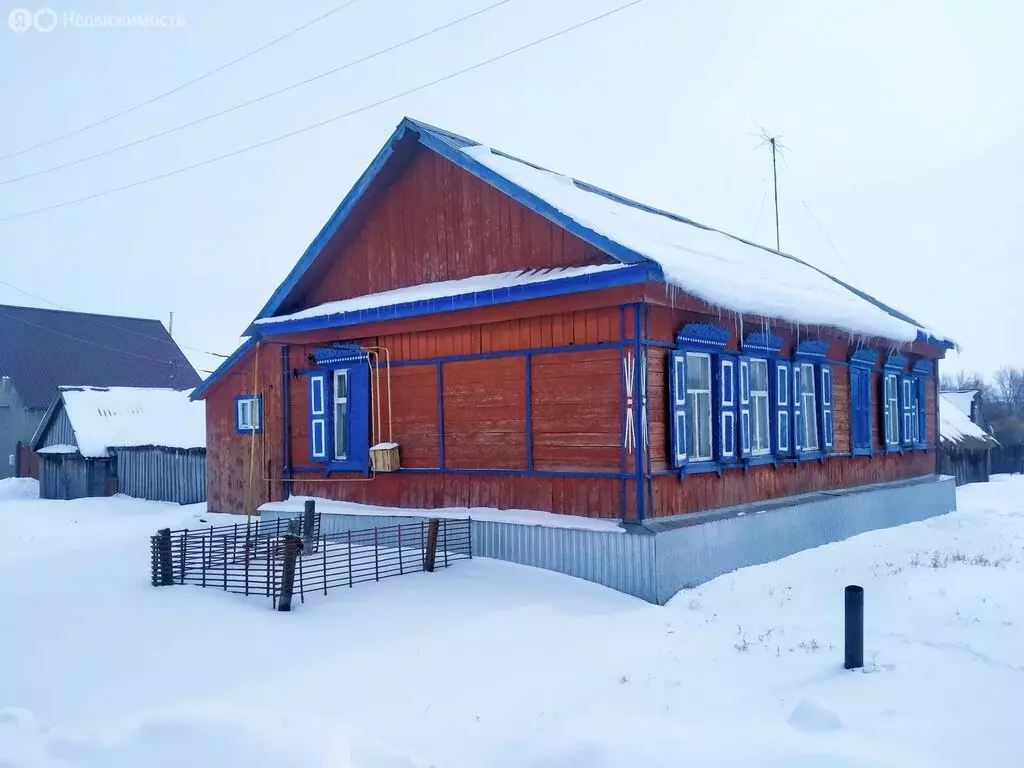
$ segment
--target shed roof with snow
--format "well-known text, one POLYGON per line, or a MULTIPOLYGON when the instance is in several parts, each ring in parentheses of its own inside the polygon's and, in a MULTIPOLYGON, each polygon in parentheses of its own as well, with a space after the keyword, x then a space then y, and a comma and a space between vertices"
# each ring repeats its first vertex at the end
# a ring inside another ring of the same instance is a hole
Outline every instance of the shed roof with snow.
POLYGON ((999 445, 998 441, 970 419, 969 412, 962 409, 964 405, 969 409, 972 398, 961 397, 966 393, 939 393, 940 441, 947 446, 965 449, 988 449, 999 445))
POLYGON ((41 453, 78 453, 87 458, 99 458, 109 456, 111 449, 150 446, 187 450, 206 448, 205 404, 189 400, 190 392, 159 388, 115 387, 82 387, 62 386, 43 419, 32 441, 32 448, 41 453))

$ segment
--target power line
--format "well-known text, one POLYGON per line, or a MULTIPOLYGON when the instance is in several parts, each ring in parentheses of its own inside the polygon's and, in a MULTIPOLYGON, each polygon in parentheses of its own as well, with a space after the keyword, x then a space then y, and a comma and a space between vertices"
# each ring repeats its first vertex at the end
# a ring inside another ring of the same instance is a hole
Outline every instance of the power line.
POLYGON ((376 58, 423 39, 506 4, 513 0, 499 0, 490 5, 430 30, 365 56, 249 100, 115 147, 53 166, 18 176, 0 180, 0 185, 5 185, 44 175, 125 150, 191 127, 280 95, 376 58))
POLYGON ((488 59, 399 93, 284 134, 236 150, 154 176, 85 196, 7 216, 0 217, 0 223, 58 209, 130 189, 213 164, 316 129, 337 121, 399 99, 491 64, 618 13, 638 4, 644 0, 633 0, 611 10, 488 59))
POLYGON ((162 359, 133 352, 69 334, 29 321, 6 312, 3 308, 0 308, 0 315, 16 321, 81 343, 86 344, 116 352, 120 354, 164 364, 173 364, 174 361, 167 359, 162 359))
POLYGON ((5 160, 61 141, 129 114, 182 90, 270 48, 289 37, 321 21, 353 4, 357 0, 349 0, 319 16, 240 56, 179 85, 111 115, 45 141, 0 156, 0 160, 5 160))
MULTIPOLYGON (((0 279, 0 284, 22 294, 69 312, 77 312, 70 308, 20 288, 0 279)), ((168 339, 155 336, 128 328, 105 320, 101 317, 93 315, 96 321, 109 326, 123 332, 130 333, 166 343, 168 339)), ((229 356, 180 344, 171 339, 169 340, 180 348, 224 359, 228 358, 229 356)))

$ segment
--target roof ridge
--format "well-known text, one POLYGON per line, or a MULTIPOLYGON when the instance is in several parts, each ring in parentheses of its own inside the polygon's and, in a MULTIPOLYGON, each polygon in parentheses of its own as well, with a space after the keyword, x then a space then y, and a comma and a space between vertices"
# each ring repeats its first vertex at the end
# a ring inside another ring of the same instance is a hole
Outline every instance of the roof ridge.
POLYGON ((117 315, 76 310, 68 310, 53 308, 22 305, 14 305, 0 304, 0 311, 5 310, 27 310, 48 312, 57 314, 74 315, 121 320, 128 320, 151 323, 156 323, 163 327, 161 320, 154 318, 141 317, 125 315, 117 315))

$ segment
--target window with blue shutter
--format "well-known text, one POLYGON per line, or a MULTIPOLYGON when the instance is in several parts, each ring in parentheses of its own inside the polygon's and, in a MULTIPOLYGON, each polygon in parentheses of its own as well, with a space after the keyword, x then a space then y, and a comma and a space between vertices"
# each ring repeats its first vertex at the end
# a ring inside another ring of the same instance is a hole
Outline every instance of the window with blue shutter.
POLYGON ((882 399, 882 413, 884 426, 883 430, 885 449, 888 453, 902 450, 902 442, 901 433, 905 432, 907 428, 903 417, 902 375, 906 365, 906 358, 899 354, 894 354, 889 356, 885 362, 881 379, 882 399))
POLYGON ((325 464, 328 471, 369 472, 370 417, 371 397, 369 360, 365 352, 354 346, 340 346, 315 350, 314 357, 320 367, 309 374, 309 427, 310 455, 313 462, 325 464))
POLYGON ((775 390, 776 410, 776 438, 777 452, 781 455, 788 455, 792 452, 791 441, 791 399, 790 395, 791 367, 789 363, 784 361, 775 361, 775 374, 776 386, 775 390))
POLYGON ((686 352, 672 350, 669 354, 670 409, 671 415, 669 427, 672 458, 672 466, 679 468, 685 465, 687 461, 687 442, 686 433, 687 411, 686 384, 686 352))
POLYGON ((803 449, 804 441, 803 435, 804 427, 804 422, 801 403, 802 378, 801 371, 801 367, 799 363, 794 363, 792 367, 793 379, 793 385, 791 395, 792 402, 793 437, 794 451, 798 456, 803 449))
POLYGON ((901 392, 900 402, 902 417, 902 442, 904 446, 911 446, 915 445, 918 420, 916 401, 916 388, 913 378, 909 376, 900 376, 901 392))
POLYGON ((863 349, 856 352, 851 356, 849 369, 851 450, 854 455, 871 455, 873 451, 873 440, 871 424, 872 392, 871 386, 872 368, 877 360, 877 355, 874 351, 863 349))
POLYGON ((751 421, 750 398, 750 358, 743 357, 739 358, 739 415, 740 437, 740 450, 743 457, 749 457, 751 453, 751 421))
POLYGON ((827 452, 834 450, 833 390, 832 367, 822 363, 819 367, 820 377, 820 408, 821 434, 823 450, 827 452))
POLYGON ((309 427, 310 455, 313 462, 324 463, 328 461, 327 433, 326 388, 326 373, 312 373, 309 377, 309 427))
POLYGON ((719 362, 719 455, 724 462, 736 459, 736 410, 737 406, 736 367, 736 361, 734 357, 722 355, 719 362))

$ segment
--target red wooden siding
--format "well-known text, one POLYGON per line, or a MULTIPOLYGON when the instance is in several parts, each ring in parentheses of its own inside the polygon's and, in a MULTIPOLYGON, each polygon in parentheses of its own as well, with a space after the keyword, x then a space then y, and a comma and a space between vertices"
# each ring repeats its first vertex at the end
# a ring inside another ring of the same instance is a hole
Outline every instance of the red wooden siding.
POLYGON ((526 469, 526 446, 525 357, 505 357, 447 363, 442 368, 443 391, 445 466, 454 469, 488 468, 493 469, 526 469))
POLYGON ((355 231, 339 233, 323 250, 318 267, 307 274, 283 312, 331 301, 419 284, 523 269, 610 263, 614 260, 428 149, 420 147, 414 150, 405 170, 392 180, 384 193, 371 194, 355 231))

